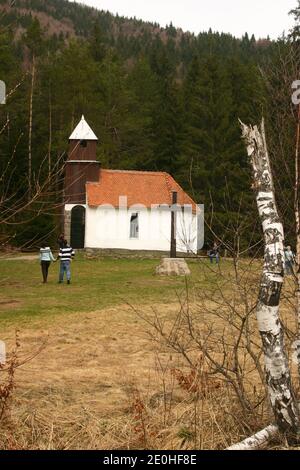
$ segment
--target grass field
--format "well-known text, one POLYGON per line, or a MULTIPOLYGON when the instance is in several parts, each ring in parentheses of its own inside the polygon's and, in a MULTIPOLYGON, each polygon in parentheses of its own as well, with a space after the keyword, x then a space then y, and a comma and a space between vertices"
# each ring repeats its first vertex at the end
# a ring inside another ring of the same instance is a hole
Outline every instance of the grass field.
MULTIPOLYGON (((35 319, 41 320, 45 315, 48 319, 54 316, 75 312, 87 312, 125 303, 149 304, 154 303, 168 303, 176 300, 176 292, 180 294, 185 288, 185 278, 165 278, 155 276, 155 268, 160 260, 143 260, 117 259, 87 260, 80 256, 72 263, 72 285, 57 284, 59 263, 52 263, 47 286, 41 283, 41 276, 39 263, 35 260, 26 261, 22 260, 0 260, 0 281, 1 285, 0 302, 0 325, 4 325, 7 320, 10 325, 20 326, 23 322, 34 324, 35 319)), ((200 271, 196 263, 191 263, 191 268, 196 278, 200 271)))
MULTIPOLYGON (((172 324, 185 302, 188 288, 189 302, 196 308, 199 322, 213 329, 216 345, 223 337, 230 342, 236 332, 227 330, 226 316, 218 315, 218 307, 213 315, 205 305, 200 306, 199 293, 211 292, 212 297, 220 280, 229 299, 236 296, 235 304, 241 303, 240 294, 232 292, 228 279, 233 275, 232 262, 223 260, 220 269, 206 260, 193 261, 189 263, 192 274, 188 279, 177 277, 157 277, 154 271, 160 260, 113 259, 87 260, 80 254, 72 264, 72 285, 57 283, 59 264, 52 264, 48 284, 42 285, 38 260, 0 260, 0 340, 5 341, 9 354, 14 349, 15 331, 19 330, 20 343, 19 358, 24 364, 16 370, 14 398, 0 440, 0 449, 99 449, 156 448, 163 449, 224 448, 249 433, 249 420, 245 425, 229 386, 220 381, 209 395, 190 394, 174 371, 187 370, 181 355, 167 348, 163 342, 157 341, 150 326, 144 319, 145 315, 152 318, 155 312, 163 323, 172 324)), ((253 420, 253 429, 269 422, 264 410, 253 420)), ((252 388, 257 379, 251 367, 249 371, 249 383, 252 388)), ((245 278, 246 289, 251 293, 251 286, 245 278)), ((259 274, 256 264, 254 272, 259 274)))

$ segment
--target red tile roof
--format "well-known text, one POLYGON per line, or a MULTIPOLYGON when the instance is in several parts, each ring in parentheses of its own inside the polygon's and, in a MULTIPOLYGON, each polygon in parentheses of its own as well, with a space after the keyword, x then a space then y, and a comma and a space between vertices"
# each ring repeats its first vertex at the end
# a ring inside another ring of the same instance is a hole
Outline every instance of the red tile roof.
POLYGON ((128 207, 137 204, 141 204, 149 208, 153 205, 172 204, 172 191, 177 191, 178 195, 178 204, 183 205, 192 205, 194 210, 196 204, 180 186, 170 174, 163 172, 129 171, 101 169, 100 174, 100 179, 98 183, 87 183, 87 202, 89 206, 96 207, 100 205, 109 204, 115 207, 119 207, 119 196, 126 196, 128 207))

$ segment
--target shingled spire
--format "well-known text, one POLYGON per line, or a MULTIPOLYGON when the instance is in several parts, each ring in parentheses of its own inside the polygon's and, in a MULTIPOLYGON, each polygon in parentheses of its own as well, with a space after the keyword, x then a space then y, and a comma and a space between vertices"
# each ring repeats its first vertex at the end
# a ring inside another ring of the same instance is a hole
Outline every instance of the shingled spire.
POLYGON ((82 116, 80 121, 72 133, 69 138, 70 142, 72 140, 79 141, 83 140, 90 141, 98 141, 97 137, 91 128, 86 121, 83 115, 82 116))

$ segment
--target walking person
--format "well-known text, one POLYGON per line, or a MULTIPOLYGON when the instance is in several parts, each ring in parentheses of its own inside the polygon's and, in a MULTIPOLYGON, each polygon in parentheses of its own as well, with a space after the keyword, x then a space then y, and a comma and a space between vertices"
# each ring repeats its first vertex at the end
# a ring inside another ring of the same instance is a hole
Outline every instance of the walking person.
POLYGON ((59 279, 59 283, 62 283, 64 279, 64 273, 66 273, 67 281, 69 285, 71 281, 71 262, 72 260, 75 255, 75 251, 68 244, 66 240, 64 240, 63 247, 59 249, 61 250, 59 252, 60 266, 59 279))
POLYGON ((295 256, 292 250, 291 251, 291 246, 288 246, 284 248, 284 252, 285 268, 285 272, 288 276, 289 275, 293 274, 293 268, 295 261, 295 256))
POLYGON ((56 261, 56 260, 53 255, 51 249, 44 243, 40 249, 40 261, 43 279, 43 283, 47 283, 49 267, 50 267, 51 261, 56 261))

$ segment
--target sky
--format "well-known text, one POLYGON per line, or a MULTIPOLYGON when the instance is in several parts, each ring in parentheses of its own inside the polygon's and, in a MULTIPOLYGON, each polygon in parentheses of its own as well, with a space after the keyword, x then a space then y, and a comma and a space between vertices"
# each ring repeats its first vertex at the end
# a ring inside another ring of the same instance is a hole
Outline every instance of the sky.
POLYGON ((160 23, 162 27, 171 22, 177 27, 181 27, 185 31, 191 31, 197 34, 202 31, 206 31, 211 27, 213 31, 226 32, 240 38, 246 31, 250 34, 255 34, 256 38, 264 38, 269 35, 274 40, 284 31, 288 32, 293 23, 293 18, 288 16, 288 12, 297 5, 297 0, 81 0, 78 2, 121 15, 160 23))

